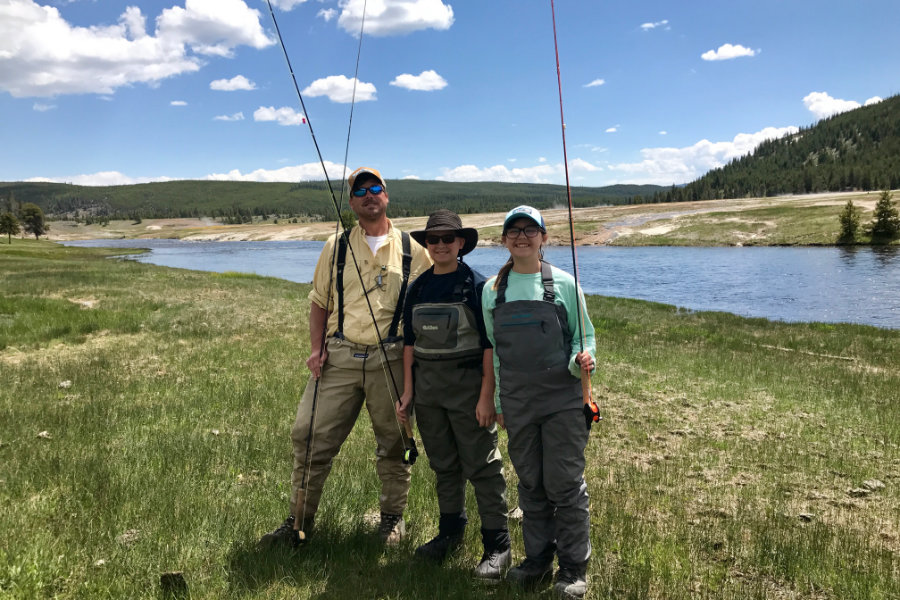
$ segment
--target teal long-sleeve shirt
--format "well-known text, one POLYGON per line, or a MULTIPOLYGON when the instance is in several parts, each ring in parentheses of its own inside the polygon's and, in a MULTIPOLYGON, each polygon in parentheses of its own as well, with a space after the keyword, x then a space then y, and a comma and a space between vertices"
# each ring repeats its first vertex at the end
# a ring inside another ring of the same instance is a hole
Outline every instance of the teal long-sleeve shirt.
MULTIPOLYGON (((579 328, 579 309, 585 306, 582 289, 576 287, 574 278, 568 273, 551 265, 554 284, 555 302, 566 308, 569 332, 572 338, 572 344, 569 359, 569 372, 578 379, 582 376, 580 368, 575 362, 575 355, 582 350, 582 337, 579 328)), ((540 272, 525 274, 510 271, 506 293, 506 301, 527 300, 543 300, 544 290, 540 272)), ((489 279, 483 288, 482 307, 486 332, 489 340, 495 348, 493 309, 496 305, 497 290, 495 288, 496 276, 489 279)), ((596 359, 595 348, 595 331, 585 308, 583 312, 584 342, 584 350, 596 359)), ((493 358, 494 369, 496 381, 494 402, 498 415, 502 412, 499 399, 499 382, 500 378, 499 359, 495 351, 493 358)))

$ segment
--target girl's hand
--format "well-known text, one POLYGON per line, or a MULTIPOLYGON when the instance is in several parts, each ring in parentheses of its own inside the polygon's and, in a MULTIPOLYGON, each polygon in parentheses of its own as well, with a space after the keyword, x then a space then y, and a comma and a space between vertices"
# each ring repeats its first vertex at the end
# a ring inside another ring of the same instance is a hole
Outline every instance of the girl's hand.
POLYGON ((406 424, 408 420, 408 410, 412 400, 412 392, 404 392, 401 396, 399 401, 395 406, 395 411, 398 419, 401 423, 406 424))
POLYGON ((593 371, 595 367, 595 363, 593 357, 587 352, 582 351, 577 354, 575 358, 575 362, 579 365, 582 371, 589 374, 593 371))

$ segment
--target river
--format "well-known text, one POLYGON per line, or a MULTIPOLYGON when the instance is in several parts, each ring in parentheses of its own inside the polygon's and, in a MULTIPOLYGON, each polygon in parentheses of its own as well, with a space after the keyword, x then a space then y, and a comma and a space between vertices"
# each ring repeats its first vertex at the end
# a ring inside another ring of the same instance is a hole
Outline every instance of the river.
MULTIPOLYGON (((900 329, 900 248, 776 247, 620 247, 579 247, 579 280, 586 293, 649 300, 696 310, 712 310, 785 321, 849 322, 900 329)), ((68 245, 151 249, 133 259, 163 266, 219 272, 234 271, 277 277, 297 282, 309 282, 323 242, 300 241, 234 242, 197 242, 157 239, 134 240, 95 240, 64 242, 68 245)), ((509 254, 501 247, 479 247, 465 258, 469 265, 485 274, 494 274, 509 254)), ((570 248, 548 247, 546 257, 551 263, 572 272, 570 248)))

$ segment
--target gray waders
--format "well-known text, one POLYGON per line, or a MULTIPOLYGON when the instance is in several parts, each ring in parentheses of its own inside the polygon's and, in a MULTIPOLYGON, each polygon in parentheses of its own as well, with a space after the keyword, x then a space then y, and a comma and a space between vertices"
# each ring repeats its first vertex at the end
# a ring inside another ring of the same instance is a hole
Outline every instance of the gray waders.
POLYGON ((502 471, 502 459, 498 448, 497 427, 483 428, 476 422, 475 411, 481 387, 483 350, 474 314, 464 302, 447 303, 421 303, 412 308, 412 326, 416 336, 414 351, 414 392, 417 423, 430 465, 436 476, 436 488, 441 515, 458 514, 464 520, 466 480, 472 481, 483 529, 507 529, 506 483, 502 471))
POLYGON ((568 367, 572 339, 569 332, 566 308, 556 303, 550 264, 541 261, 541 271, 544 294, 542 300, 505 302, 507 278, 503 277, 498 283, 496 304, 493 310, 495 349, 500 364, 499 381, 501 406, 509 438, 508 453, 519 478, 519 505, 524 512, 523 531, 526 556, 546 564, 552 563, 554 550, 561 565, 578 566, 588 560, 591 551, 590 538, 589 500, 584 475, 585 462, 584 454, 589 432, 583 424, 581 381, 570 373, 568 367))

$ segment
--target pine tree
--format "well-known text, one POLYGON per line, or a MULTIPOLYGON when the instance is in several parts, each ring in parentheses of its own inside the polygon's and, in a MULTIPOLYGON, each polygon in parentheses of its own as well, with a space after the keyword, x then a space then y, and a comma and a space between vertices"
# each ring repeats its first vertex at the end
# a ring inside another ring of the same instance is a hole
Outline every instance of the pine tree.
POLYGON ((841 243, 854 243, 860 224, 859 210, 854 205, 852 200, 848 200, 843 210, 839 215, 840 227, 840 233, 838 241, 841 243))
POLYGON ((881 194, 874 211, 874 220, 870 226, 870 231, 873 237, 892 239, 900 235, 900 215, 897 208, 893 205, 891 191, 885 190, 881 194))

